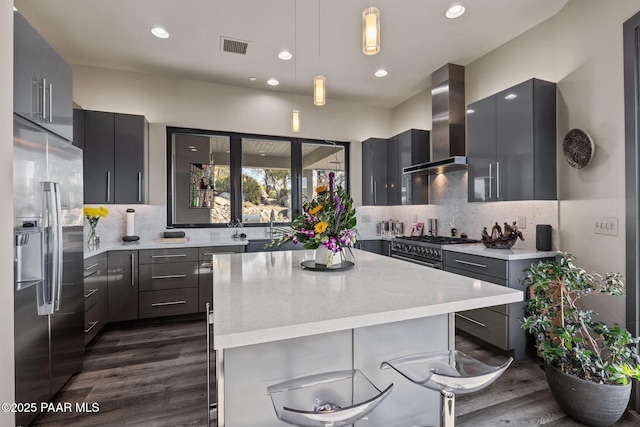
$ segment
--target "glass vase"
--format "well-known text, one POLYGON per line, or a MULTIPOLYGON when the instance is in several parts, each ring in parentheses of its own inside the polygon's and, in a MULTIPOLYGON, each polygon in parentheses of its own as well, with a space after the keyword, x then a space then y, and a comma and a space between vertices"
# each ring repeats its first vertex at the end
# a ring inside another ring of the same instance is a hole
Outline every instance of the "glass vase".
POLYGON ((315 251, 315 260, 316 264, 320 264, 324 265, 328 268, 336 264, 340 264, 342 261, 342 252, 333 253, 329 250, 323 245, 320 245, 315 251))
POLYGON ((95 246, 99 245, 100 241, 100 239, 97 233, 96 229, 97 223, 95 224, 90 224, 90 229, 88 237, 87 244, 90 246, 95 246))

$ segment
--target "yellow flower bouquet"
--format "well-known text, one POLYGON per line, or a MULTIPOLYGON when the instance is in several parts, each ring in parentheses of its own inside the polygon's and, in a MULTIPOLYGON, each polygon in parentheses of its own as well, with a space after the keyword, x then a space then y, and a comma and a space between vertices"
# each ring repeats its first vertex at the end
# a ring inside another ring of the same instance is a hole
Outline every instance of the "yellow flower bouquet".
POLYGON ((88 221, 90 226, 90 230, 88 239, 87 243, 90 245, 98 245, 100 241, 99 237, 96 232, 96 227, 100 218, 107 216, 109 212, 103 205, 98 207, 84 207, 83 212, 88 221))

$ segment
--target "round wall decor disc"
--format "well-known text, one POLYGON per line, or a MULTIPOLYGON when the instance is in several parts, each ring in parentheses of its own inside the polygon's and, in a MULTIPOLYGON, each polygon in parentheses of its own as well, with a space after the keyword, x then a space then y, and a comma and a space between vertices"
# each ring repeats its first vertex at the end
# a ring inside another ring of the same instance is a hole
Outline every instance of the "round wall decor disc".
POLYGON ((578 129, 571 129, 566 135, 563 141, 563 154, 568 164, 573 167, 578 169, 583 168, 588 165, 594 156, 595 149, 595 145, 589 134, 582 130, 578 129))

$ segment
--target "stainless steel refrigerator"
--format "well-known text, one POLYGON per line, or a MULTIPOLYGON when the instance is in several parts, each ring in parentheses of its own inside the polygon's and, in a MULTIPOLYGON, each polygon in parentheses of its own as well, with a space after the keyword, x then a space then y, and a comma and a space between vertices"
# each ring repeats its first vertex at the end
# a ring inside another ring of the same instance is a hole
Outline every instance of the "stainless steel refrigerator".
MULTIPOLYGON (((83 242, 83 194, 82 151, 69 142, 14 114, 14 201, 15 205, 14 234, 14 289, 16 402, 39 403, 49 401, 81 365, 84 355, 83 242)), ((34 419, 37 413, 16 413, 16 425, 26 426, 34 419)))

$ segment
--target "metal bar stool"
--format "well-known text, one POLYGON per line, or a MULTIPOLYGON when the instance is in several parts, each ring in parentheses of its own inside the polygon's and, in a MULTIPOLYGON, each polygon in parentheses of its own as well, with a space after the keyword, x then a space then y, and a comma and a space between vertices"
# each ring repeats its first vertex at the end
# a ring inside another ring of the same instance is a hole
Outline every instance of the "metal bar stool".
POLYGON ((292 425, 304 427, 337 427, 348 426, 365 417, 379 405, 389 394, 393 387, 393 383, 383 390, 378 389, 359 369, 329 372, 297 378, 269 386, 266 391, 270 396, 278 419, 292 425))
POLYGON ((392 368, 411 381, 426 388, 440 392, 441 396, 441 427, 453 427, 455 419, 455 395, 472 393, 486 387, 502 375, 512 362, 514 358, 510 358, 500 366, 489 366, 456 350, 418 354, 401 357, 382 362, 380 369, 392 368))

